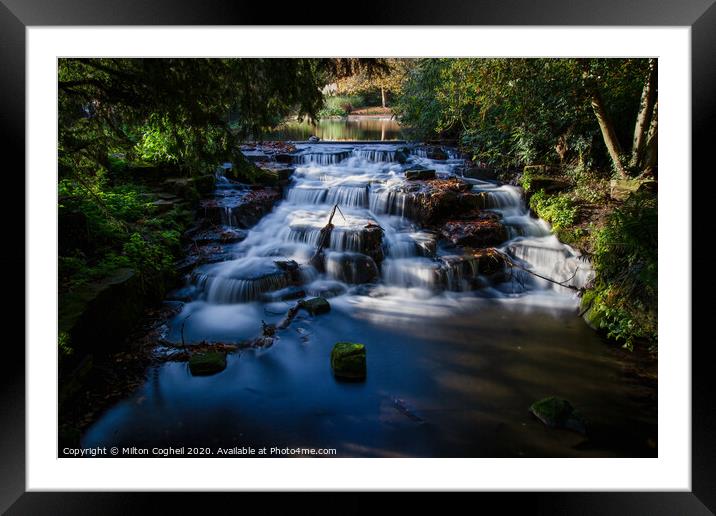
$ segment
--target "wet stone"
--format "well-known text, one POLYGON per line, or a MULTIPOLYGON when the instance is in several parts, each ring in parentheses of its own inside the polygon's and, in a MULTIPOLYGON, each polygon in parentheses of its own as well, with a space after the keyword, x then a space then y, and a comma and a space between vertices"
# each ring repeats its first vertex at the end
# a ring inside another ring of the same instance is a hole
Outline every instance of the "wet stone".
POLYGON ((366 376, 366 350, 363 344, 347 342, 339 342, 334 345, 331 354, 331 365, 334 375, 339 378, 353 380, 363 380, 366 376))
POLYGON ((482 212, 467 220, 452 220, 445 223, 440 229, 442 237, 454 245, 463 246, 478 247, 478 248, 495 246, 507 240, 508 236, 505 226, 500 221, 499 215, 489 212, 482 212))
POLYGON ((406 179, 411 180, 428 180, 436 178, 436 174, 435 170, 426 169, 424 170, 413 169, 405 171, 405 175, 406 179))
POLYGON ((221 372, 226 368, 226 353, 217 351, 208 351, 210 352, 196 353, 191 356, 189 360, 189 369, 193 377, 194 376, 206 376, 215 374, 221 372))
POLYGON ((329 302, 325 298, 321 297, 316 297, 314 298, 300 301, 298 305, 312 315, 318 315, 323 314, 329 312, 331 308, 329 302))
POLYGON ((228 227, 214 227, 198 231, 188 235, 191 239, 199 245, 203 245, 213 243, 222 243, 226 244, 239 242, 245 239, 248 233, 245 231, 228 227))
POLYGON ((573 408, 569 401, 564 399, 552 396, 537 401, 530 406, 530 412, 549 428, 562 428, 572 430, 583 434, 587 434, 587 427, 586 422, 583 416, 573 408))

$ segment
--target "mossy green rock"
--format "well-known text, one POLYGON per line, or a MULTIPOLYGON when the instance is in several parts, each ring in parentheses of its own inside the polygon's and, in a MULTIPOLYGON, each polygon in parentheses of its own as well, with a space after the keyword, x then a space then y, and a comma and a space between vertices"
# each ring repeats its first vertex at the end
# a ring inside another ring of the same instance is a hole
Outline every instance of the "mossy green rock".
POLYGON ((582 416, 577 412, 567 400, 552 396, 540 400, 532 404, 529 409, 532 414, 549 427, 554 428, 564 428, 585 434, 587 433, 586 422, 582 416))
POLYGON ((189 367, 190 371, 193 376, 203 376, 215 374, 222 371, 226 368, 226 353, 215 351, 211 351, 207 352, 193 354, 189 360, 189 367))
POLYGON ((364 379, 366 375, 366 355, 365 346, 362 344, 346 342, 339 342, 334 345, 331 355, 331 366, 336 377, 348 379, 364 379))
POLYGON ((330 311, 330 304, 325 298, 321 297, 311 298, 312 299, 303 300, 299 302, 299 306, 308 312, 312 315, 317 315, 327 313, 330 311))
POLYGON ((595 292, 591 290, 587 290, 582 297, 580 303, 580 312, 582 313, 582 317, 589 327, 596 331, 601 331, 601 323, 604 317, 604 312, 595 309, 594 304, 595 292))

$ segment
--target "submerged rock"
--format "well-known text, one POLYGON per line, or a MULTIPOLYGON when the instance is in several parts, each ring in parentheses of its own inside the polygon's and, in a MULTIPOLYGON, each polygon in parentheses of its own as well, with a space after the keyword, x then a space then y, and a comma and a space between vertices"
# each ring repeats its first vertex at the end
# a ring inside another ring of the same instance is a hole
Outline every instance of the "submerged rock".
POLYGON ((209 351, 202 353, 196 353, 191 356, 189 360, 189 367, 190 373, 194 376, 203 376, 212 375, 222 371, 226 368, 226 353, 217 351, 209 351))
POLYGON ((317 297, 310 299, 299 301, 299 306, 306 311, 312 315, 318 315, 330 312, 330 304, 325 298, 321 297, 317 297))
POLYGON ((540 400, 532 404, 529 409, 531 413, 546 425, 551 428, 563 428, 572 430, 583 434, 587 434, 587 427, 586 422, 582 415, 574 409, 570 403, 564 399, 552 396, 540 400))
POLYGON ((362 344, 346 342, 339 342, 334 345, 331 354, 331 365, 334 375, 339 378, 350 379, 355 380, 364 379, 366 375, 366 355, 365 346, 362 344))

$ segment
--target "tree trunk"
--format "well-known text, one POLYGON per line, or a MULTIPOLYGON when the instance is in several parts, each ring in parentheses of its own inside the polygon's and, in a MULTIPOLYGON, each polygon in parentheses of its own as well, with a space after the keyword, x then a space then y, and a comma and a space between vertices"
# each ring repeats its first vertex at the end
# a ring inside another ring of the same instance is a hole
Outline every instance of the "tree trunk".
POLYGON ((646 143, 646 147, 644 155, 644 159, 643 168, 653 167, 657 167, 658 155, 658 115, 657 111, 658 105, 658 101, 654 104, 653 111, 653 115, 652 115, 646 143))
POLYGON ((644 85, 640 102, 640 107, 635 126, 630 166, 637 168, 641 168, 644 159, 645 147, 647 145, 648 133, 650 129, 652 114, 656 100, 657 82, 657 59, 649 59, 649 72, 644 85))
POLYGON ((618 173, 622 178, 626 178, 627 174, 621 161, 622 150, 613 126, 608 116, 601 97, 595 87, 590 93, 590 99, 592 107, 600 127, 604 142, 606 146, 613 164, 618 173))
POLYGON ((381 93, 382 107, 385 108, 386 106, 386 98, 385 91, 384 87, 381 86, 381 93))

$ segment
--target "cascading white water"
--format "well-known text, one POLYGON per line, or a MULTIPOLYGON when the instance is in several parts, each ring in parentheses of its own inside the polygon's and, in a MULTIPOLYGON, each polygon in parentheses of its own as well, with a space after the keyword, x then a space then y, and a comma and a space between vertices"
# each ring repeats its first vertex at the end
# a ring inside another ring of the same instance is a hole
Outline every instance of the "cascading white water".
MULTIPOLYGON (((441 178, 454 175, 460 164, 458 152, 447 149, 448 160, 430 160, 424 148, 393 144, 359 146, 324 144, 300 144, 295 160, 298 164, 283 201, 250 231, 248 237, 231 249, 239 259, 213 265, 194 273, 193 282, 208 303, 237 303, 264 299, 268 293, 302 281, 306 292, 352 293, 351 285, 369 282, 393 289, 421 290, 437 295, 444 291, 466 292, 488 285, 492 281, 480 276, 477 258, 461 255, 439 243, 437 235, 422 228, 409 217, 416 208, 414 195, 402 172, 418 164, 436 170, 441 178), (319 271, 309 264, 321 239, 321 233, 335 204, 341 209, 334 214, 323 266, 319 271), (299 280, 273 264, 278 260, 294 260, 301 265, 299 280)), ((473 192, 485 192, 487 209, 499 213, 508 230, 509 238, 500 248, 522 266, 540 275, 578 287, 584 285, 592 275, 591 269, 573 249, 559 242, 545 222, 531 216, 517 187, 470 179, 473 192)), ((514 270, 520 279, 521 292, 528 297, 531 291, 557 291, 569 295, 561 286, 514 270)), ((217 188, 227 188, 221 180, 217 188)))

